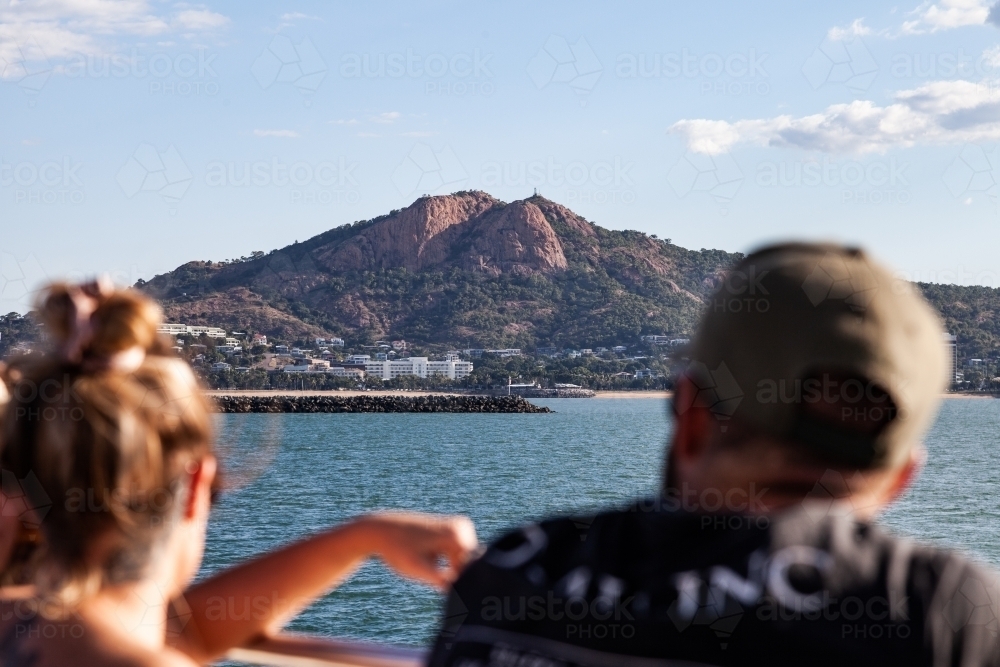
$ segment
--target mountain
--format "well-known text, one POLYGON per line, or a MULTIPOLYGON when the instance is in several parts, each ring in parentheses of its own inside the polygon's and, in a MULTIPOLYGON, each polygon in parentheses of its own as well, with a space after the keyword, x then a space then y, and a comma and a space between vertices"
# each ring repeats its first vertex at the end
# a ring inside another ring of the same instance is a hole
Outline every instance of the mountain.
POLYGON ((505 204, 484 192, 472 191, 418 199, 408 207, 374 219, 337 227, 303 242, 232 262, 193 261, 138 286, 161 301, 168 320, 259 332, 287 341, 335 333, 354 343, 397 337, 420 345, 476 347, 595 346, 628 343, 645 334, 689 334, 707 296, 722 273, 739 255, 718 250, 691 251, 639 232, 608 230, 588 221, 563 206, 539 196, 505 204))
MULTIPOLYGON (((634 343, 642 334, 689 334, 721 274, 741 255, 717 250, 688 250, 640 232, 608 230, 539 195, 507 204, 479 191, 420 198, 410 206, 373 219, 337 227, 301 243, 230 262, 193 261, 138 286, 161 300, 168 320, 259 332, 290 343, 314 336, 340 335, 350 344, 400 338, 425 347, 592 347, 634 343)), ((1000 356, 1000 289, 922 283, 917 285, 942 315, 947 329, 958 336, 960 358, 1000 356)))

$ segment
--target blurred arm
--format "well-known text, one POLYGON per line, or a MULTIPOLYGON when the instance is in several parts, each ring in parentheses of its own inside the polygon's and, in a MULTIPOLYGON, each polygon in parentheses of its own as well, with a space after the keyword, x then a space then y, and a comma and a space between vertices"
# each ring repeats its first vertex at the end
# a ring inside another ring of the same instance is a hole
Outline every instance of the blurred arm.
POLYGON ((439 517, 416 514, 386 514, 366 516, 225 570, 193 586, 174 605, 177 614, 190 609, 190 620, 171 643, 197 661, 204 663, 218 658, 231 648, 241 646, 258 637, 274 634, 305 607, 349 576, 363 562, 373 556, 379 557, 400 574, 443 589, 455 579, 476 546, 475 532, 471 522, 463 517, 439 517))

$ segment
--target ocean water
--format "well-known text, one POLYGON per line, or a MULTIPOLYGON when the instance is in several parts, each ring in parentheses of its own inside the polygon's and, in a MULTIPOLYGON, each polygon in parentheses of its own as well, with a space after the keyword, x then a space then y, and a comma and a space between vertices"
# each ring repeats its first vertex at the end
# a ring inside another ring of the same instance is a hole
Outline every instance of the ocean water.
MULTIPOLYGON (((365 512, 380 509, 407 509, 470 515, 482 541, 488 541, 524 522, 548 516, 624 505, 633 498, 657 491, 670 425, 664 400, 616 399, 541 399, 555 414, 503 415, 479 414, 363 414, 219 415, 219 448, 229 487, 213 509, 202 575, 365 512)), ((1000 566, 1000 400, 948 398, 927 440, 928 463, 913 489, 882 517, 882 522, 898 533, 963 550, 984 561, 1000 566)), ((290 630, 395 644, 426 645, 435 635, 442 597, 430 589, 399 579, 378 562, 370 562, 341 587, 321 598, 290 624, 290 630)))

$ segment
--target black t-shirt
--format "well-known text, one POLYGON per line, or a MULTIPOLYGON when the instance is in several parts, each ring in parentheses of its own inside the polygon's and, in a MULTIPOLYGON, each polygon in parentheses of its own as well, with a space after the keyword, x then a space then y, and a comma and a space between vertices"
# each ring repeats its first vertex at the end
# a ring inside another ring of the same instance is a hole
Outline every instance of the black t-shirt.
POLYGON ((498 540, 463 573, 449 597, 444 623, 430 659, 430 667, 504 667, 704 665, 998 665, 998 619, 1000 615, 1000 581, 994 573, 960 555, 890 536, 874 525, 835 515, 830 505, 806 505, 774 516, 706 515, 677 510, 668 499, 637 503, 628 509, 585 518, 555 520, 529 525, 498 540))

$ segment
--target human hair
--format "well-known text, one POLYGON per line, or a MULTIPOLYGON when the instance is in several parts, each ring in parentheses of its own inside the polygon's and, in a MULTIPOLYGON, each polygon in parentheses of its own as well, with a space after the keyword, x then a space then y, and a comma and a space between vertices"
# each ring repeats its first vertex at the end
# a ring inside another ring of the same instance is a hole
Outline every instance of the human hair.
POLYGON ((201 459, 211 454, 210 406, 188 364, 175 356, 156 330, 161 320, 161 308, 141 293, 97 282, 80 285, 54 284, 44 288, 36 309, 51 349, 14 360, 5 373, 11 396, 0 421, 0 469, 18 480, 41 536, 30 570, 40 593, 72 605, 107 585, 142 579, 157 548, 183 509, 185 482, 201 459))

